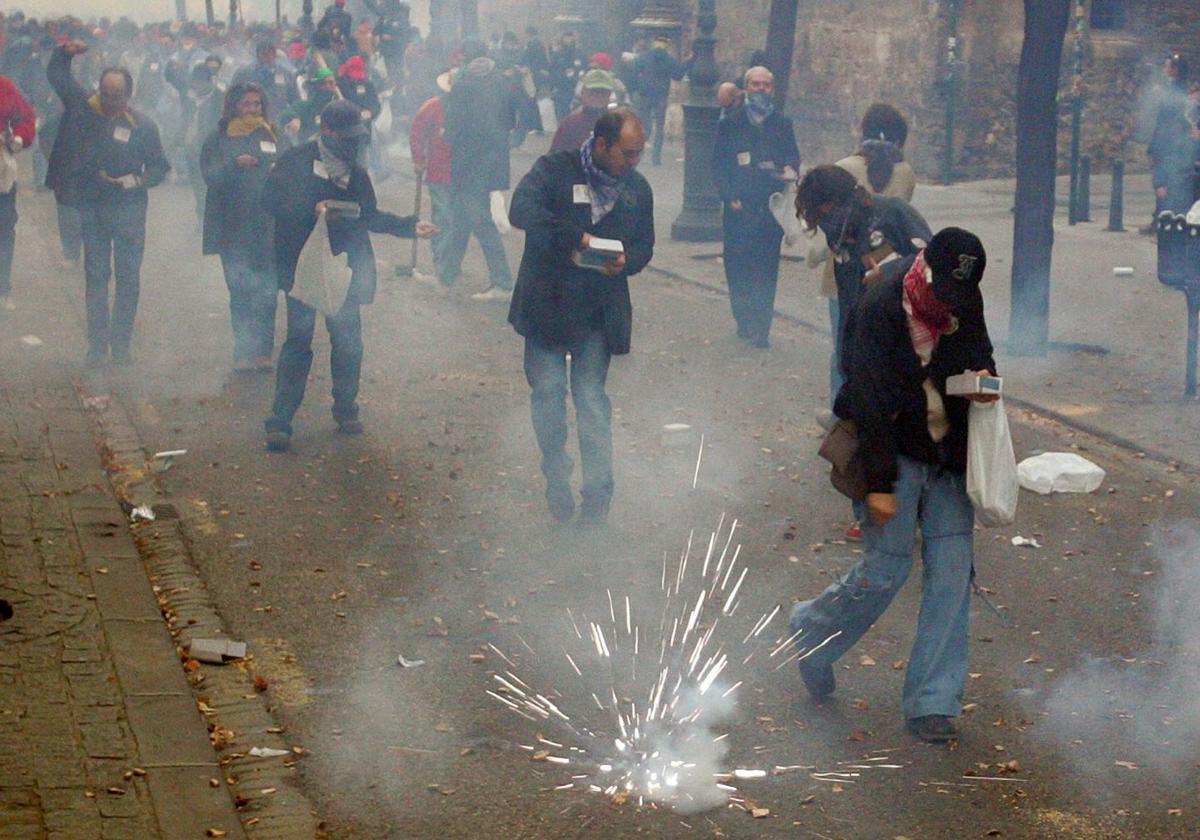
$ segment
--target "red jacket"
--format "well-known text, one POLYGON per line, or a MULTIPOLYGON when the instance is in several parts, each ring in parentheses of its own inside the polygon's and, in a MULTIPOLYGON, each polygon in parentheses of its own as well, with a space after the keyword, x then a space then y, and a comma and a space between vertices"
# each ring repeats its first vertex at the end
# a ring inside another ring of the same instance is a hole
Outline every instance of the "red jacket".
POLYGON ((425 166, 425 179, 428 184, 447 185, 451 182, 452 162, 452 151, 450 145, 443 139, 444 113, 440 96, 435 96, 426 101, 413 117, 410 133, 410 144, 411 154, 414 164, 425 166))
POLYGON ((33 145, 36 134, 36 115, 34 110, 23 97, 14 83, 6 77, 0 75, 0 132, 10 128, 14 136, 21 138, 24 148, 28 149, 33 145))

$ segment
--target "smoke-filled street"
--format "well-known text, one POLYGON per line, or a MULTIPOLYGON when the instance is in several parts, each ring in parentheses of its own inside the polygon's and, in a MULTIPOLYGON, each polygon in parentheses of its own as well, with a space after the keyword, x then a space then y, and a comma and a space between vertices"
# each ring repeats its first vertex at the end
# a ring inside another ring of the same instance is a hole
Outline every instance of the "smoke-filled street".
MULTIPOLYGON (((828 336, 802 322, 821 324, 807 268, 785 261, 780 308, 796 316, 777 324, 771 352, 737 345, 724 296, 695 284, 722 285, 711 247, 661 244, 653 269, 636 279, 634 351, 611 370, 617 494, 606 530, 556 525, 545 510, 518 343, 504 319, 506 307, 466 298, 483 282, 474 252, 460 292, 392 277, 391 266, 408 260, 409 243, 381 247, 381 290, 364 320, 363 437, 333 433, 323 338, 290 453, 268 454, 261 445, 272 375, 228 373, 228 306, 215 261, 199 259, 190 192, 169 186, 153 197, 136 366, 81 376, 76 365, 81 351, 81 278, 52 259, 49 197, 24 195, 16 313, 6 313, 3 354, 13 399, 32 399, 49 386, 78 380, 85 395, 109 394, 128 412, 146 453, 185 449, 157 479, 159 505, 177 510, 188 550, 231 638, 246 640, 287 743, 303 748, 293 775, 331 837, 765 836, 842 837, 1168 837, 1197 831, 1195 643, 1179 619, 1195 599, 1194 538, 1166 533, 1187 526, 1197 498, 1191 465, 1169 466, 1020 409, 1010 410, 1018 458, 1040 450, 1077 450, 1109 471, 1101 490, 1088 496, 1023 496, 1016 525, 976 533, 978 581, 1006 619, 973 598, 969 673, 960 739, 951 751, 906 736, 897 707, 918 599, 918 579, 837 668, 838 692, 820 707, 807 700, 788 650, 773 657, 794 601, 815 595, 862 553, 841 538, 851 515, 814 454, 821 434, 812 416, 827 394, 828 336), (711 709, 719 770, 764 770, 763 777, 731 780, 733 804, 693 814, 561 787, 596 769, 558 745, 579 743, 559 719, 525 720, 485 693, 508 673, 550 695, 572 725, 616 735, 614 718, 588 695, 606 695, 615 681, 572 628, 589 620, 624 631, 626 595, 643 644, 657 650, 665 595, 690 538, 697 565, 720 524, 719 552, 734 519, 744 577, 734 615, 720 618, 718 642, 731 656, 719 685, 739 687, 711 709), (749 644, 742 639, 779 604, 774 623, 749 644), (1040 547, 1012 545, 1019 534, 1040 547)), ((1132 409, 1121 394, 1134 387, 1181 429, 1193 426, 1191 411, 1174 401, 1175 376, 1142 377, 1117 314, 1109 334, 1067 315, 1060 334, 1109 347, 1108 363, 1074 351, 1051 357, 1057 371, 1002 359, 1014 396, 1069 415, 1076 386, 1117 429, 1132 409), (1103 371, 1087 389, 1071 378, 1103 371)), ((1097 287, 1117 299, 1134 286, 1165 314, 1173 301, 1143 277, 1117 282, 1101 276, 1111 248, 1145 273, 1153 253, 1144 239, 1091 232, 1061 244, 1072 296, 1097 287)), ((978 187, 924 192, 930 217, 948 219, 950 202, 967 207, 952 220, 1003 236, 1004 196, 978 187)), ((679 166, 653 172, 660 233, 678 211, 679 166)), ((1145 449, 1175 453, 1180 436, 1141 421, 1145 449)), ((392 179, 381 191, 381 203, 398 210, 411 200, 411 179, 392 179)), ((222 721, 220 702, 201 700, 222 721)))

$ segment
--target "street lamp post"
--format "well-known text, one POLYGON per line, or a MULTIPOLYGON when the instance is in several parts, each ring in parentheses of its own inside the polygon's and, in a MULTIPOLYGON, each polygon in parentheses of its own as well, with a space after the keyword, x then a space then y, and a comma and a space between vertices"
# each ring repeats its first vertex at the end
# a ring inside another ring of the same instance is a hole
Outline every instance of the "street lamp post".
POLYGON ((1071 109, 1072 115, 1070 157, 1070 179, 1068 209, 1068 224, 1073 225, 1080 221, 1087 221, 1085 212, 1081 212, 1080 191, 1080 167, 1082 116, 1085 103, 1083 84, 1084 42, 1086 27, 1086 5, 1080 0, 1075 6, 1075 40, 1073 50, 1073 76, 1071 109))
POLYGON ((943 181, 947 184, 953 183, 954 177, 954 153, 958 79, 961 53, 958 35, 960 4, 961 0, 947 0, 947 30, 946 101, 945 132, 945 152, 943 164, 943 181))
POLYGON ((683 106, 684 116, 685 148, 683 209, 672 226, 671 235, 673 240, 696 242, 718 241, 722 238, 721 201, 713 178, 712 165, 716 132, 721 109, 715 104, 715 89, 720 75, 714 58, 716 18, 715 0, 698 0, 697 33, 692 45, 694 60, 689 76, 689 101, 683 106))

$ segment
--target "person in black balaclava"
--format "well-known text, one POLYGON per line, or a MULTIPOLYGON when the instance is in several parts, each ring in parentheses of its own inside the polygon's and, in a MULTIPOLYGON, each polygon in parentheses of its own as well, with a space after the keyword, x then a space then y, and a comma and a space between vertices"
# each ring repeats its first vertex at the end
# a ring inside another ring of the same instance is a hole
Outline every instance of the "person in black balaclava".
POLYGON ((319 138, 287 151, 277 162, 264 188, 263 202, 275 222, 275 263, 279 288, 287 294, 287 336, 278 361, 275 394, 271 416, 265 423, 268 450, 279 452, 289 449, 293 418, 302 401, 313 355, 311 349, 317 310, 292 296, 297 264, 307 240, 328 209, 328 201, 357 204, 357 213, 329 216, 328 229, 334 259, 346 259, 353 276, 345 300, 337 312, 324 318, 330 337, 333 414, 339 432, 355 436, 363 431, 357 400, 363 348, 360 307, 373 301, 376 288, 376 264, 369 233, 385 233, 399 237, 429 237, 438 231, 433 225, 417 221, 415 216, 401 217, 379 210, 369 174, 358 162, 368 135, 358 108, 342 99, 328 104, 321 113, 319 138))

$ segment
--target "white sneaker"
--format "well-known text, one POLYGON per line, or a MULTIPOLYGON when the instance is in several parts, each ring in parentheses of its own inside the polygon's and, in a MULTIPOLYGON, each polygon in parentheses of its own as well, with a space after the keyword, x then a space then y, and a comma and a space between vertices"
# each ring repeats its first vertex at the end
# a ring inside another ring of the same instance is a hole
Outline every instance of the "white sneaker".
POLYGON ((440 281, 435 276, 417 271, 413 271, 409 278, 415 282, 431 286, 440 285, 440 281))
POLYGON ((487 290, 471 295, 471 299, 477 301, 495 301, 500 302, 511 301, 513 291, 496 287, 489 287, 487 290))

